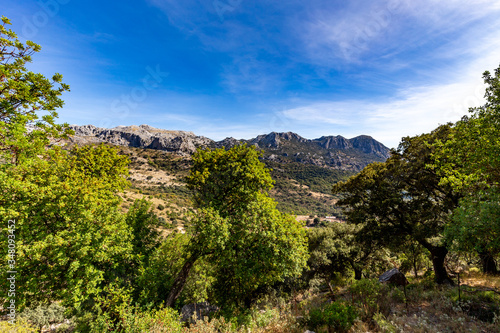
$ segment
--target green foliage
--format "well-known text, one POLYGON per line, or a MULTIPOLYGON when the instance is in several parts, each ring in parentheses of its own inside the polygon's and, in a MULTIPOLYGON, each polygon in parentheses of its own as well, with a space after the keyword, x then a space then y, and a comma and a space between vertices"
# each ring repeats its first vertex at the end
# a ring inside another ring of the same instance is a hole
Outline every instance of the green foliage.
POLYGON ((219 302, 224 305, 237 305, 243 300, 248 302, 252 299, 252 295, 260 286, 269 285, 279 281, 283 281, 285 277, 299 276, 305 265, 308 255, 304 228, 291 216, 280 213, 276 208, 276 202, 262 194, 257 197, 257 200, 248 205, 246 215, 235 217, 229 230, 230 237, 225 244, 224 251, 212 257, 216 265, 216 275, 217 279, 214 285, 215 294, 219 302))
POLYGON ((310 257, 308 261, 308 265, 309 269, 306 274, 308 279, 319 278, 326 279, 327 283, 334 279, 337 273, 344 274, 354 269, 360 270, 364 267, 368 267, 373 261, 381 261, 381 253, 379 249, 366 247, 356 241, 357 233, 361 228, 359 226, 342 223, 332 223, 327 226, 320 228, 313 228, 308 230, 308 237, 310 257))
POLYGON ((47 326, 54 323, 62 323, 65 318, 64 313, 66 309, 59 304, 55 303, 51 303, 50 305, 39 305, 33 308, 27 308, 18 316, 25 319, 41 330, 43 326, 47 326))
POLYGON ((351 292, 353 302, 359 306, 361 310, 361 317, 364 319, 368 319, 372 318, 375 313, 379 312, 379 299, 381 295, 382 288, 382 284, 375 279, 362 279, 354 282, 349 288, 350 294, 351 292))
POLYGON ((63 102, 59 97, 63 92, 69 90, 69 86, 62 82, 62 75, 56 73, 50 81, 41 74, 37 74, 27 70, 26 64, 31 62, 31 55, 42 50, 40 46, 30 41, 26 41, 26 45, 20 42, 15 33, 6 27, 11 24, 7 18, 2 16, 2 25, 0 25, 0 154, 0 160, 5 162, 4 168, 11 164, 16 164, 34 157, 43 152, 44 147, 49 143, 49 138, 63 137, 71 133, 66 125, 56 125, 54 121, 57 116, 56 109, 62 107, 63 102), (33 130, 28 132, 27 125, 33 126, 33 130))
POLYGON ((24 319, 21 319, 17 320, 12 324, 6 321, 0 321, 0 330, 1 332, 10 333, 35 333, 39 332, 39 330, 31 325, 31 324, 24 319))
POLYGON ((454 245, 457 250, 481 253, 487 253, 494 255, 500 253, 500 194, 492 188, 491 190, 469 196, 461 200, 460 205, 453 213, 452 218, 453 222, 446 227, 445 234, 450 242, 455 241, 454 245))
POLYGON ((112 321, 107 312, 103 312, 93 319, 80 326, 79 331, 81 332, 96 333, 111 332, 134 333, 152 332, 177 333, 183 332, 179 314, 174 310, 170 308, 162 308, 155 310, 144 311, 136 307, 128 306, 122 309, 120 322, 112 321))
POLYGON ((233 214, 241 213, 249 203, 256 199, 257 193, 268 190, 272 187, 273 181, 268 171, 259 160, 261 154, 253 147, 242 145, 231 149, 199 150, 193 157, 193 164, 190 174, 187 178, 187 184, 194 192, 194 201, 198 207, 214 208, 223 218, 233 214))
POLYGON ((187 250, 186 260, 175 282, 169 298, 170 303, 181 290, 191 266, 199 259, 204 257, 213 269, 214 282, 212 286, 213 295, 218 303, 229 308, 236 306, 242 302, 250 303, 257 288, 282 280, 287 277, 299 275, 306 264, 307 254, 305 231, 293 217, 279 212, 276 208, 276 202, 268 196, 267 192, 272 186, 273 182, 267 169, 259 160, 260 155, 253 147, 237 146, 231 149, 199 150, 193 157, 193 166, 187 180, 189 186, 194 192, 194 201, 198 208, 197 216, 191 220, 188 232, 191 237, 187 250))
POLYGON ((487 71, 483 75, 484 82, 487 86, 485 95, 486 103, 482 106, 470 109, 471 117, 465 117, 454 125, 449 139, 445 142, 436 142, 435 161, 431 166, 442 176, 441 183, 450 185, 456 190, 464 193, 465 197, 453 214, 453 223, 448 226, 446 233, 449 242, 454 244, 456 248, 467 251, 475 250, 482 258, 483 270, 496 273, 493 256, 499 253, 498 234, 500 226, 500 206, 498 198, 500 179, 500 67, 495 70, 494 75, 487 71))
POLYGON ((159 306, 167 297, 174 280, 175 276, 180 270, 185 260, 186 256, 185 247, 189 242, 189 238, 186 234, 174 233, 169 235, 155 251, 151 257, 149 263, 141 272, 138 282, 141 294, 139 300, 140 304, 145 305, 159 306))
MULTIPOLYGON (((89 147, 71 149, 69 154, 59 149, 54 148, 49 151, 46 159, 36 158, 0 171, 0 190, 4 194, 0 199, 0 210, 2 218, 2 226, 6 227, 8 219, 16 219, 17 269, 19 273, 18 289, 16 297, 18 305, 22 308, 35 302, 45 302, 53 300, 63 300, 66 306, 73 309, 79 308, 98 294, 103 284, 120 277, 124 272, 124 264, 131 261, 131 233, 119 209, 120 198, 114 194, 126 185, 126 158, 117 155, 116 150, 105 146, 89 147), (100 168, 92 169, 87 166, 98 162, 101 158, 105 158, 100 168)), ((2 237, 2 255, 5 256, 6 240, 2 237)), ((2 292, 8 289, 2 287, 2 292)))
POLYGON ((397 149, 386 162, 370 164, 357 175, 352 177, 348 181, 337 184, 333 187, 333 192, 344 196, 337 204, 346 207, 345 213, 350 223, 358 224, 364 226, 359 233, 363 235, 364 241, 371 242, 378 242, 386 246, 399 246, 407 241, 406 235, 430 251, 434 259, 433 263, 438 283, 451 282, 444 267, 444 260, 448 250, 442 238, 443 231, 450 218, 450 213, 458 204, 460 194, 455 192, 449 185, 440 183, 441 178, 431 169, 426 166, 433 164, 433 153, 435 149, 431 144, 438 141, 443 142, 449 137, 450 127, 446 125, 440 127, 431 133, 409 138, 404 138, 397 149))
POLYGON ((427 250, 417 242, 408 237, 406 241, 403 243, 391 249, 397 253, 400 264, 399 270, 403 273, 406 273, 413 270, 415 277, 418 277, 418 272, 426 266, 429 262, 429 254, 427 250))
MULTIPOLYGON (((167 297, 169 293, 175 278, 178 274, 185 262, 189 257, 189 253, 187 249, 190 242, 190 238, 189 234, 174 233, 168 236, 153 254, 147 266, 142 270, 138 280, 140 295, 138 300, 140 305, 157 307, 161 305, 167 297)), ((177 305, 184 303, 197 303, 206 301, 208 298, 208 292, 214 279, 211 266, 204 258, 200 258, 194 265, 187 280, 177 305)))
POLYGON ((147 264, 149 258, 158 246, 160 243, 159 233, 157 229, 160 223, 158 218, 152 210, 152 204, 143 198, 142 200, 136 200, 129 210, 126 215, 126 224, 132 229, 133 239, 132 243, 133 247, 133 254, 135 254, 141 262, 147 264))
POLYGON ((317 330, 324 326, 328 326, 329 332, 347 332, 351 327, 357 317, 355 309, 351 306, 338 302, 334 302, 324 305, 319 308, 314 308, 310 310, 307 322, 310 329, 317 330))
POLYGON ((493 77, 487 70, 483 75, 484 82, 487 86, 485 96, 487 102, 483 106, 470 109, 471 117, 465 117, 454 125, 454 131, 452 131, 451 139, 445 142, 438 142, 437 146, 435 167, 443 177, 443 182, 451 184, 455 188, 460 189, 480 186, 499 186, 500 182, 500 98, 500 67, 495 70, 493 77))
POLYGON ((381 332, 388 333, 397 333, 398 331, 395 325, 388 321, 384 315, 380 313, 376 313, 373 318, 373 319, 381 332))

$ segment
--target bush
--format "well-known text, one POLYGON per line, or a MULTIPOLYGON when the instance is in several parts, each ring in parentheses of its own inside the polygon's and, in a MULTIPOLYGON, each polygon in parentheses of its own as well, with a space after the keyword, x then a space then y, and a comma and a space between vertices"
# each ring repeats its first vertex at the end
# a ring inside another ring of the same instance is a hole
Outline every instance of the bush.
POLYGON ((126 333, 160 332, 171 333, 180 333, 182 330, 182 326, 179 314, 173 308, 163 308, 158 310, 142 311, 139 308, 130 306, 125 308, 121 314, 122 318, 119 322, 113 323, 107 313, 101 313, 93 320, 89 322, 88 333, 99 333, 115 331, 126 333))
POLYGON ((62 323, 65 318, 64 316, 65 308, 57 303, 53 303, 49 305, 40 305, 35 308, 27 308, 19 315, 28 321, 41 330, 43 326, 48 326, 54 323, 62 323))
POLYGON ((310 309, 308 321, 307 321, 309 328, 316 330, 324 326, 328 327, 329 332, 347 332, 353 324, 357 316, 355 311, 352 306, 345 305, 339 302, 333 302, 318 308, 310 309))
POLYGON ((21 320, 16 320, 14 324, 10 324, 9 322, 5 321, 0 321, 0 332, 9 333, 35 333, 39 331, 32 326, 24 319, 19 319, 21 320))
POLYGON ((384 317, 384 315, 380 313, 376 313, 373 318, 378 328, 381 332, 390 333, 394 333, 398 332, 397 327, 392 323, 384 317))
POLYGON ((361 279, 353 283, 349 289, 352 295, 353 303, 357 304, 362 310, 361 316, 363 320, 367 320, 371 319, 376 312, 379 312, 379 300, 381 293, 382 285, 375 279, 361 279))

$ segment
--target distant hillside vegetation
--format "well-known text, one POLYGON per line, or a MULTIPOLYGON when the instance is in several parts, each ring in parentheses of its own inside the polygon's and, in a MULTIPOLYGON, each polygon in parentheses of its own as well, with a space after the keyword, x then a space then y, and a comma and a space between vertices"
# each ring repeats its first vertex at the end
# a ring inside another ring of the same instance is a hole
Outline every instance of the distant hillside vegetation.
POLYGON ((318 139, 310 140, 291 132, 261 135, 249 140, 238 140, 232 137, 217 141, 189 132, 158 129, 147 125, 120 127, 108 129, 88 125, 84 126, 71 126, 76 135, 71 138, 72 143, 87 144, 104 142, 122 147, 122 153, 129 155, 130 161, 132 189, 135 193, 131 198, 146 196, 162 209, 157 209, 156 213, 167 221, 182 223, 183 211, 190 206, 191 194, 183 181, 191 166, 191 155, 198 147, 229 148, 239 144, 253 145, 264 151, 262 161, 272 170, 271 174, 276 183, 270 195, 277 200, 279 209, 284 212, 307 216, 341 216, 340 211, 335 205, 336 199, 331 193, 332 185, 358 172, 368 164, 375 161, 384 161, 389 155, 389 149, 369 136, 361 136, 351 139, 347 139, 341 136, 324 136, 318 139))
POLYGON ((238 140, 234 138, 227 138, 221 141, 215 141, 202 136, 197 136, 191 132, 158 129, 147 125, 133 126, 121 126, 110 129, 98 128, 92 125, 84 126, 71 126, 76 135, 71 139, 75 142, 90 143, 105 142, 116 145, 165 151, 184 156, 188 156, 195 152, 198 147, 221 147, 230 148, 237 144, 246 143, 264 150, 264 159, 270 161, 281 163, 297 162, 303 164, 349 171, 360 171, 368 164, 375 161, 385 161, 389 156, 390 150, 382 144, 369 136, 359 136, 351 139, 347 139, 341 136, 326 136, 312 140, 306 139, 292 132, 280 133, 273 132, 266 135, 260 135, 253 139, 247 140, 238 140))

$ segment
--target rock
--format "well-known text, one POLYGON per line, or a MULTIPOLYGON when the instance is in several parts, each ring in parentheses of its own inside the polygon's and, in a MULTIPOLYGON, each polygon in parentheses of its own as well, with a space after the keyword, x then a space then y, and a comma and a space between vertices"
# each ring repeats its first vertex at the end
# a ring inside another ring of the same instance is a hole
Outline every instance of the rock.
POLYGON ((106 142, 116 145, 154 149, 173 152, 183 155, 189 155, 194 153, 198 147, 205 147, 213 144, 213 140, 207 138, 202 136, 196 136, 193 132, 179 131, 173 131, 158 129, 148 125, 132 126, 119 126, 111 129, 99 128, 89 125, 83 126, 70 126, 75 132, 75 136, 71 139, 75 142, 88 143, 106 142))
POLYGON ((382 274, 379 278, 379 282, 382 283, 388 283, 400 286, 405 286, 409 284, 404 274, 400 272, 397 268, 394 268, 382 274))
POLYGON ((339 136, 324 136, 318 139, 312 140, 314 141, 319 145, 324 148, 327 149, 348 149, 353 148, 353 146, 351 142, 347 139, 342 136, 338 135, 339 136))
POLYGON ((192 321, 195 314, 196 315, 196 320, 201 320, 205 317, 210 315, 210 314, 218 311, 220 309, 216 306, 213 306, 206 302, 201 302, 203 303, 198 303, 194 304, 194 303, 184 305, 181 310, 181 319, 183 322, 192 321))
POLYGON ((356 137, 349 140, 352 144, 353 148, 358 149, 368 154, 373 154, 377 156, 385 158, 389 158, 390 153, 385 146, 371 137, 366 135, 362 135, 356 137))
POLYGON ((196 136, 193 132, 165 130, 152 127, 148 125, 133 126, 120 126, 109 129, 96 127, 92 125, 79 126, 73 125, 71 127, 76 133, 71 139, 75 143, 83 144, 98 143, 104 142, 117 145, 160 150, 170 152, 184 156, 192 155, 199 147, 223 148, 229 149, 239 144, 246 144, 264 150, 263 160, 269 160, 277 162, 295 162, 322 167, 351 171, 360 171, 369 163, 377 161, 384 161, 390 154, 390 150, 379 142, 368 136, 363 135, 351 139, 347 139, 341 136, 325 136, 318 139, 311 140, 304 138, 293 132, 278 133, 274 132, 256 137, 248 140, 240 140, 230 137, 218 142, 202 136, 196 136))
POLYGON ((303 333, 316 333, 313 331, 307 330, 303 333))

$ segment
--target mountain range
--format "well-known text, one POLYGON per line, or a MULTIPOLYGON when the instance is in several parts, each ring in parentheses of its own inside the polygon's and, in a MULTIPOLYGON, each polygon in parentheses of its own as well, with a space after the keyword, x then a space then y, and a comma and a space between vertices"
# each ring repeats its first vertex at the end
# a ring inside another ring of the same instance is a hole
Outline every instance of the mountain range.
POLYGON ((369 136, 363 135, 348 139, 341 136, 323 136, 317 139, 310 140, 291 132, 279 133, 273 132, 248 140, 229 138, 219 141, 215 141, 203 136, 198 136, 191 132, 158 129, 148 125, 132 126, 119 126, 111 129, 101 128, 91 125, 78 126, 72 125, 75 134, 70 140, 82 144, 106 142, 115 145, 158 150, 170 152, 183 156, 188 156, 195 152, 198 147, 224 148, 230 148, 235 145, 244 143, 255 146, 264 151, 263 160, 281 163, 295 162, 329 168, 350 171, 359 171, 371 162, 386 160, 390 154, 390 149, 369 136))

